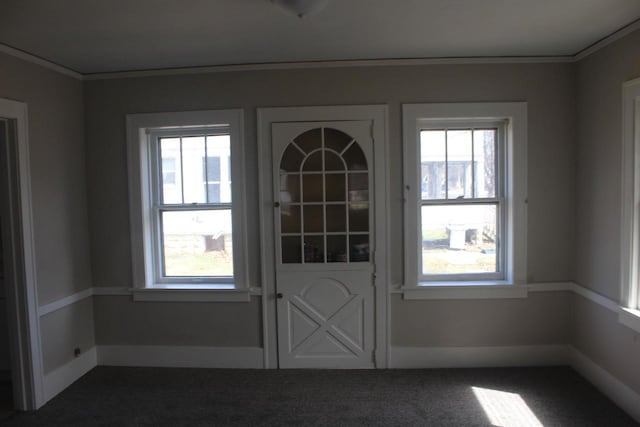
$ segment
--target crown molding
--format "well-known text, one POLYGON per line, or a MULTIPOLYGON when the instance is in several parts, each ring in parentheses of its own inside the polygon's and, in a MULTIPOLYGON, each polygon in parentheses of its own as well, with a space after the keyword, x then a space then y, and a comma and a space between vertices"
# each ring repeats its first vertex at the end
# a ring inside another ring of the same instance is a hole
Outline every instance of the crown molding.
POLYGON ((640 29, 640 19, 638 19, 617 30, 611 34, 605 37, 580 51, 573 56, 573 61, 578 62, 620 39, 637 30, 640 29))
POLYGON ((488 64, 540 63, 573 62, 573 56, 536 56, 532 57, 467 57, 433 58, 385 59, 353 60, 313 61, 265 63, 221 65, 162 69, 140 70, 117 72, 83 74, 84 80, 98 80, 143 77, 211 73, 237 71, 291 70, 301 69, 364 67, 401 66, 439 65, 488 64))
POLYGON ((493 57, 455 57, 391 59, 337 60, 238 64, 185 67, 106 72, 102 73, 81 73, 61 65, 5 44, 0 43, 0 52, 16 57, 73 78, 85 81, 130 78, 198 74, 222 72, 246 71, 286 70, 359 67, 410 66, 433 65, 505 64, 550 63, 573 63, 578 62, 631 33, 640 29, 640 19, 630 23, 602 39, 572 55, 548 56, 515 56, 493 57))
POLYGON ((83 80, 83 74, 48 60, 42 58, 35 55, 10 46, 5 44, 0 43, 0 52, 43 67, 69 77, 79 80, 83 80))

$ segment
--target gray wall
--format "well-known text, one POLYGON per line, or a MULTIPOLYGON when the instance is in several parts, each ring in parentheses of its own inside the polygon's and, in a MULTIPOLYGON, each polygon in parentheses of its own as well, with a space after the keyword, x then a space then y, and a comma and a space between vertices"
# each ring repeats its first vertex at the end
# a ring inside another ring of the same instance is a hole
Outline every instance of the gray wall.
MULTIPOLYGON (((640 31, 636 31, 581 61, 577 64, 578 116, 576 207, 576 282, 615 301, 620 302, 620 246, 622 122, 622 83, 640 76, 640 31)), ((640 376, 638 370, 638 361, 640 357, 640 335, 618 323, 616 315, 578 296, 574 296, 573 308, 574 328, 574 346, 640 393, 640 376)))
MULTIPOLYGON (((244 108, 246 128, 246 182, 248 207, 249 267, 251 286, 259 285, 259 244, 257 206, 258 194, 256 120, 256 107, 358 104, 387 104, 389 108, 390 245, 391 283, 402 284, 402 178, 401 103, 419 102, 527 101, 529 109, 528 174, 529 188, 528 241, 528 277, 530 281, 561 281, 572 279, 574 237, 573 218, 574 158, 575 88, 572 64, 448 65, 232 72, 89 81, 85 87, 90 229, 93 279, 95 286, 131 286, 131 264, 125 130, 125 114, 224 108, 244 108)), ((543 337, 536 328, 523 327, 521 337, 514 341, 512 333, 498 334, 488 341, 492 344, 526 343, 555 343, 564 339, 565 317, 556 314, 546 319, 545 301, 557 308, 549 298, 537 297, 521 301, 517 308, 508 300, 483 301, 476 312, 479 317, 497 312, 524 323, 540 321, 554 330, 543 337), (517 312, 523 308, 528 317, 524 319, 517 312)), ((97 343, 120 344, 134 340, 126 326, 140 322, 140 339, 167 310, 166 305, 132 304, 147 314, 142 316, 128 306, 119 311, 115 321, 112 297, 95 297, 97 343)), ((424 301, 406 302, 395 298, 392 307, 392 331, 405 331, 433 321, 441 329, 438 334, 450 333, 446 304, 424 301)), ((177 307, 173 314, 174 330, 161 337, 154 331, 154 342, 179 343, 179 334, 192 334, 190 313, 177 307)), ((229 345, 225 324, 214 323, 193 339, 215 345, 229 345)), ((202 304, 203 310, 235 312, 251 319, 259 318, 259 304, 244 309, 235 304, 202 304)), ((405 332, 392 335, 393 345, 414 345, 417 340, 405 332)), ((458 345, 477 344, 477 339, 467 335, 458 345)), ((234 333, 247 334, 241 325, 234 333)))
MULTIPOLYGON (((28 106, 30 156, 34 234, 39 304, 43 305, 92 286, 90 267, 85 169, 84 122, 83 89, 82 82, 36 65, 0 53, 0 97, 26 102, 28 106)), ((93 318, 89 310, 75 319, 90 326, 91 332, 88 337, 80 337, 75 329, 64 323, 57 323, 58 315, 42 322, 48 330, 57 330, 56 338, 43 334, 44 364, 47 372, 73 357, 73 348, 66 348, 66 342, 83 342, 88 345, 93 345, 93 318), (65 353, 65 358, 54 355, 58 350, 65 353)), ((72 306, 61 310, 74 310, 72 306)))

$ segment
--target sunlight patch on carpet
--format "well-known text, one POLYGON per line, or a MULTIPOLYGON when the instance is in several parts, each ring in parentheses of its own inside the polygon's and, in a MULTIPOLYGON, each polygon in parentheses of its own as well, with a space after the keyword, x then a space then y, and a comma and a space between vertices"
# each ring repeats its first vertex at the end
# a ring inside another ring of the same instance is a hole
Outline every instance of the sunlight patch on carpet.
POLYGON ((543 427, 543 425, 537 418, 519 394, 478 387, 472 387, 473 392, 493 426, 500 427, 543 427))

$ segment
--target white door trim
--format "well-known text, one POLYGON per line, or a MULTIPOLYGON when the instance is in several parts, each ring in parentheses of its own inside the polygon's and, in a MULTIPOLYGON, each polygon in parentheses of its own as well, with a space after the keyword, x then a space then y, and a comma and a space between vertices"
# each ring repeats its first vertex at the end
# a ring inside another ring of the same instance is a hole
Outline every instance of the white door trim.
POLYGON ((18 183, 11 183, 10 187, 16 194, 9 198, 9 208, 12 215, 12 228, 15 232, 11 237, 12 242, 10 250, 13 255, 13 279, 5 282, 7 298, 8 321, 12 360, 12 375, 14 386, 14 402, 19 410, 35 410, 45 403, 43 388, 43 372, 39 325, 34 233, 33 228, 28 135, 27 104, 0 98, 0 118, 16 120, 17 146, 11 146, 12 141, 8 141, 8 147, 13 153, 7 159, 11 168, 15 168, 15 173, 9 174, 9 179, 17 177, 18 183))
POLYGON ((286 107, 272 108, 261 108, 257 109, 258 133, 258 152, 260 187, 260 215, 262 283, 264 368, 278 368, 275 284, 275 255, 273 206, 274 202, 272 178, 271 124, 277 122, 293 122, 370 120, 373 124, 373 140, 375 200, 375 251, 374 260, 376 267, 375 294, 375 356, 377 368, 388 368, 388 301, 389 297, 388 288, 390 281, 388 263, 388 190, 387 164, 388 144, 388 111, 386 105, 365 105, 359 106, 286 107))

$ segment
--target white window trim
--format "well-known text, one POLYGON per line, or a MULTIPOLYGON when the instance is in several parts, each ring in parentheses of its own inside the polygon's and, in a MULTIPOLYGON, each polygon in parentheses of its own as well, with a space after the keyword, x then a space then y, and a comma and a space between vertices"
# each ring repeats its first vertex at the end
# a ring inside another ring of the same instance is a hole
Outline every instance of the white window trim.
POLYGON ((459 103, 403 104, 404 181, 405 197, 405 255, 403 295, 405 299, 480 298, 512 298, 527 297, 526 286, 514 290, 514 286, 526 285, 526 213, 527 165, 526 161, 527 145, 527 102, 499 103, 459 103), (411 166, 419 156, 419 133, 420 125, 429 121, 441 122, 449 120, 455 121, 466 120, 508 120, 505 144, 506 165, 504 186, 506 227, 505 238, 505 280, 444 282, 421 282, 418 266, 419 247, 418 218, 418 168, 411 166))
POLYGON ((127 115, 127 137, 130 215, 133 281, 133 300, 152 301, 249 301, 250 287, 248 283, 247 258, 244 176, 244 163, 243 110, 214 110, 170 113, 152 113, 127 115), (152 190, 150 180, 152 170, 149 154, 147 133, 164 128, 180 128, 201 127, 210 125, 226 125, 230 131, 231 154, 234 164, 232 172, 233 200, 232 214, 233 228, 233 255, 234 273, 233 282, 180 284, 155 283, 154 267, 153 222, 151 216, 152 190))
POLYGON ((619 315, 620 322, 640 333, 640 283, 639 279, 640 249, 640 170, 640 107, 640 78, 627 82, 623 84, 622 129, 623 141, 622 153, 621 236, 621 297, 619 315))

